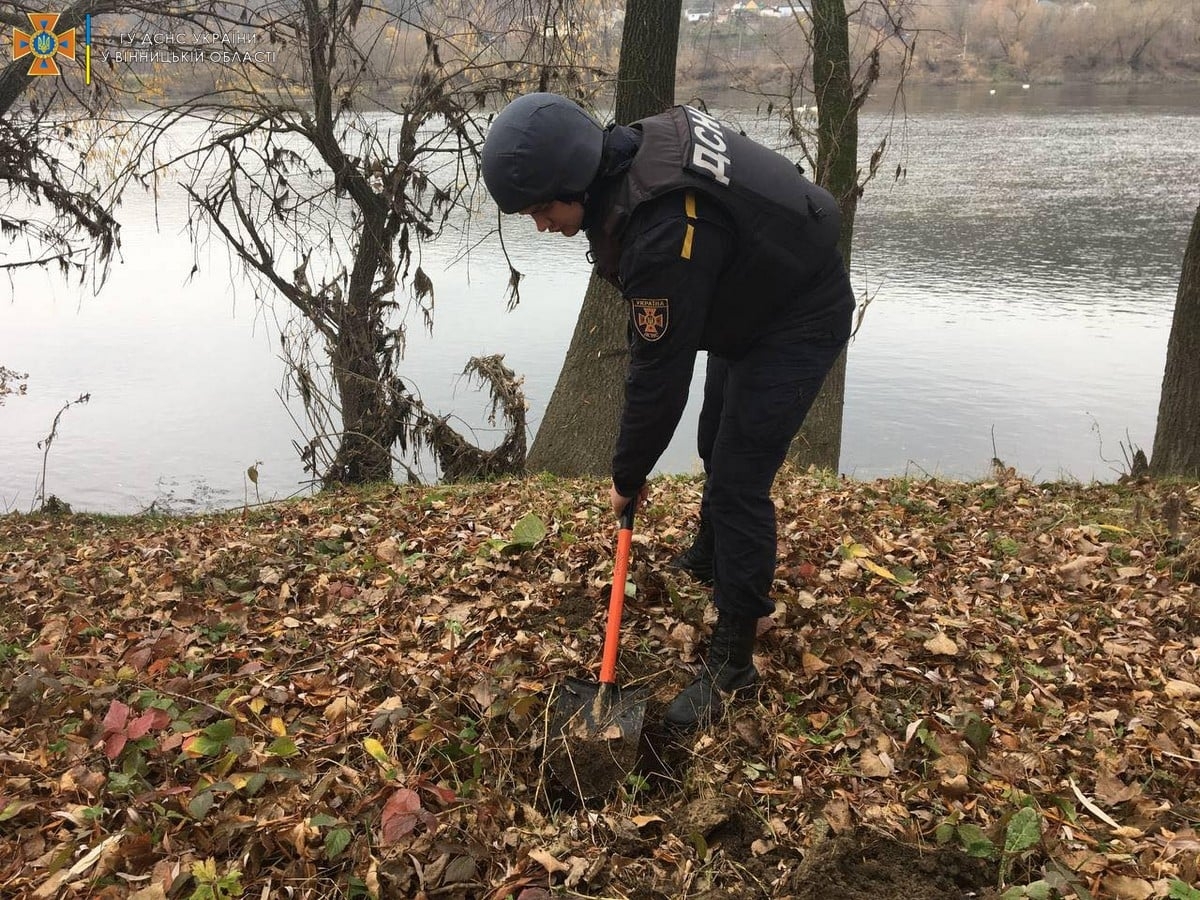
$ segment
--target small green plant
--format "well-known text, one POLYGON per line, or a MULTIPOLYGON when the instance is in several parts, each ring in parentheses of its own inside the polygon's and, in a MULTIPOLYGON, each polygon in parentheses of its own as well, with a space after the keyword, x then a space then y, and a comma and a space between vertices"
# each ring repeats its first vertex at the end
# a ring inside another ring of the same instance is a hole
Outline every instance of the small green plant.
POLYGON ((1020 553, 1021 545, 1016 541, 1009 537, 1001 535, 996 535, 993 541, 993 547, 999 554, 1009 557, 1015 557, 1020 553))
POLYGON ((249 749, 251 743, 244 737, 235 736, 235 719, 224 719, 211 724, 185 740, 182 745, 182 751, 186 757, 193 759, 206 758, 215 758, 225 753, 231 753, 237 756, 249 749))
POLYGON ((218 875, 215 860, 210 858, 202 862, 195 862, 192 867, 192 875, 197 880, 197 885, 187 900, 232 900, 241 896, 242 888, 240 880, 241 872, 237 869, 232 869, 223 875, 218 875))
POLYGON ((173 675, 182 676, 194 676, 203 672, 205 663, 198 659, 189 659, 184 661, 172 660, 168 667, 168 672, 173 675))
POLYGON ((130 773, 114 771, 109 773, 107 780, 107 788, 109 793, 116 796, 131 795, 140 791, 145 787, 145 781, 136 773, 130 773))
MULTIPOLYGON (((1009 879, 1015 862, 1026 857, 1042 840, 1042 816, 1034 806, 1024 806, 1014 813, 1005 830, 1004 844, 1001 848, 977 825, 959 822, 957 815, 938 826, 934 836, 939 844, 946 844, 956 839, 968 855, 978 858, 999 861, 999 884, 1004 885, 1009 879)), ((1026 885, 1011 887, 1001 895, 1001 900, 1048 900, 1052 895, 1050 885, 1043 880, 1026 885)))
POLYGON ((309 827, 320 829, 328 829, 324 833, 324 848, 326 860, 332 861, 341 854, 352 841, 353 834, 349 826, 343 821, 326 814, 317 814, 308 820, 309 827))
POLYGON ((786 732, 791 736, 801 738, 816 746, 823 746, 834 742, 845 736, 849 723, 849 713, 843 713, 832 719, 818 714, 811 716, 801 716, 790 720, 786 732))
POLYGON ((203 639, 214 646, 220 646, 230 635, 238 633, 239 625, 235 622, 223 620, 213 624, 198 625, 197 630, 203 639))
POLYGON ((636 797, 640 793, 644 792, 649 789, 650 783, 647 778, 637 773, 631 772, 626 777, 626 783, 629 788, 632 795, 636 797))
POLYGON ((1040 843, 1042 835, 1041 815, 1034 807, 1026 806, 1017 811, 1010 820, 1006 830, 1000 873, 1002 882, 1007 881, 1013 864, 1016 860, 1025 856, 1034 847, 1040 843))
POLYGON ((995 844, 982 828, 974 824, 966 823, 956 827, 955 831, 958 841, 968 855, 982 859, 995 859, 997 853, 995 844))
POLYGON ((752 780, 762 779, 773 771, 770 766, 761 762, 755 761, 747 761, 744 765, 742 771, 746 778, 752 780))
POLYGON ((520 553, 533 548, 537 544, 545 537, 547 530, 544 522, 537 516, 531 513, 525 516, 514 525, 512 540, 502 545, 499 549, 502 554, 520 553))
POLYGON ((1200 900, 1200 890, 1190 886, 1178 879, 1172 879, 1169 887, 1168 900, 1200 900))

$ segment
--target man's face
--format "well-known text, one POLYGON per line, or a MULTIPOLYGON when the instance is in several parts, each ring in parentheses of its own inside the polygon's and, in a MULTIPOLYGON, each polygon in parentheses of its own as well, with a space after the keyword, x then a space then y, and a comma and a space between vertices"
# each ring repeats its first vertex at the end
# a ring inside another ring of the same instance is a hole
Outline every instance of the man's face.
POLYGON ((531 216, 540 232, 559 233, 567 237, 573 237, 581 228, 584 212, 582 203, 577 201, 567 202, 556 200, 545 203, 537 204, 522 211, 522 213, 531 216))

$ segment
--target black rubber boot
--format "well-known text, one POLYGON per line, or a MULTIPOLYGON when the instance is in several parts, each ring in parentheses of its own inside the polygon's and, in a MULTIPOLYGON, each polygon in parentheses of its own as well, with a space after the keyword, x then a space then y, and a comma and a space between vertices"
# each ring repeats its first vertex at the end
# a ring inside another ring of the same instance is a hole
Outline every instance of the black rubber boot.
POLYGON ((722 612, 714 629, 704 667, 700 675, 674 699, 665 716, 666 726, 676 732, 687 732, 706 726, 720 717, 723 709, 722 693, 734 693, 751 687, 757 682, 758 674, 753 664, 752 653, 756 640, 757 618, 736 617, 722 612))
POLYGON ((670 566, 685 571, 704 584, 709 585, 713 584, 713 568, 714 538, 711 526, 702 516, 697 533, 691 546, 672 560, 670 566))

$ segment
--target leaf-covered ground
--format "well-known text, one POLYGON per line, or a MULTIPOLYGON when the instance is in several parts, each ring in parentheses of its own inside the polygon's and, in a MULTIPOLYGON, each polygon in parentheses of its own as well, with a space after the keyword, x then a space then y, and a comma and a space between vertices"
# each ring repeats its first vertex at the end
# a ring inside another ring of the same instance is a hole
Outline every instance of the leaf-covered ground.
POLYGON ((659 481, 637 528, 619 678, 648 696, 649 764, 601 801, 579 806, 543 770, 541 748, 555 685, 567 676, 595 677, 615 530, 602 483, 554 479, 322 496, 261 509, 191 519, 9 516, 0 520, 0 878, 4 897, 163 897, 638 898, 923 898, 985 897, 1200 898, 1200 488, 1185 484, 1036 485, 1005 474, 986 484, 901 479, 858 484, 809 474, 780 477, 777 615, 760 623, 761 692, 733 704, 728 719, 682 745, 667 743, 653 722, 700 657, 713 617, 706 590, 667 566, 693 527, 701 486, 691 479, 659 481))

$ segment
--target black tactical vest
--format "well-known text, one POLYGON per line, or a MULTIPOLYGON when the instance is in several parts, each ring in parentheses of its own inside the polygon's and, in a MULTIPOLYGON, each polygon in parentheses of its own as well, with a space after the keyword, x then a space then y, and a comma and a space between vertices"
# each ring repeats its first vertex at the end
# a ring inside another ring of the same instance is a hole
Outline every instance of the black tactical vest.
POLYGON ((587 232, 598 274, 620 287, 617 280, 622 233, 638 205, 669 192, 692 188, 719 202, 733 221, 737 236, 737 254, 718 282, 700 348, 725 356, 738 357, 782 316, 819 316, 826 307, 845 300, 843 291, 813 290, 832 275, 843 274, 840 256, 836 250, 842 216, 833 196, 801 175, 795 164, 692 107, 680 106, 633 124, 643 132, 643 141, 620 185, 616 188, 601 224, 587 232))

